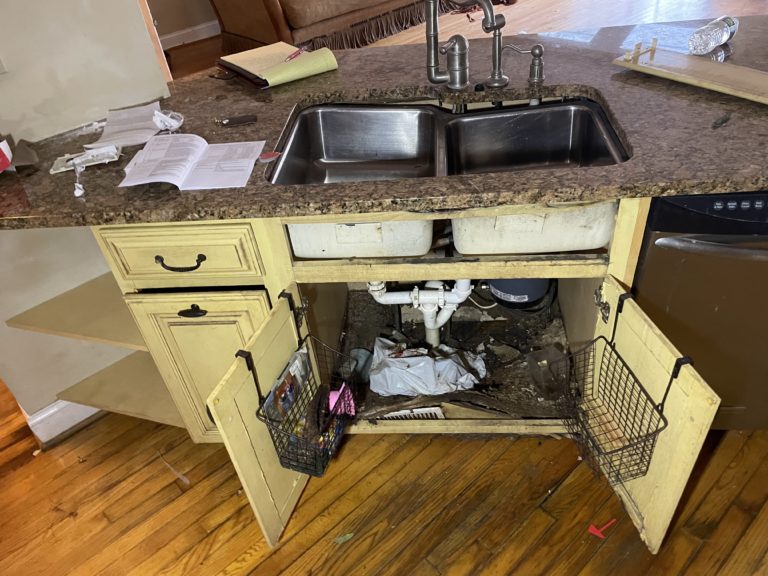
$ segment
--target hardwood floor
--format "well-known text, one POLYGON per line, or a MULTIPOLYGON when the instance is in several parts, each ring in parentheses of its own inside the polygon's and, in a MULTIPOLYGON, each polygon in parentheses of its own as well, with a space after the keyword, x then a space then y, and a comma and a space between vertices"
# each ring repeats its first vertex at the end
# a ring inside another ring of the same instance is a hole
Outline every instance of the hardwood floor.
POLYGON ((2 380, 0 380, 0 484, 4 477, 33 459, 33 453, 38 447, 37 442, 28 426, 24 417, 13 396, 2 380))
MULTIPOLYGON (((556 31, 593 29, 608 26, 617 26, 683 20, 712 19, 727 14, 737 16, 768 14, 768 3, 762 1, 740 0, 641 0, 632 1, 593 0, 588 3, 564 0, 518 0, 513 4, 506 6, 500 5, 493 7, 496 12, 506 17, 505 35, 556 31)), ((473 13, 474 22, 470 22, 466 14, 448 14, 440 17, 440 35, 446 38, 458 32, 469 38, 481 38, 487 36, 482 30, 480 24, 482 13, 473 13)), ((425 43, 425 28, 423 24, 377 42, 375 46, 425 43)))
POLYGON ((671 532, 657 557, 648 552, 612 490, 580 461, 574 444, 566 439, 374 435, 350 436, 324 478, 311 480, 277 550, 268 549, 222 445, 193 445, 183 430, 111 414, 56 447, 4 473, 0 481, 0 575, 188 574, 383 575, 612 574, 716 574, 735 575, 768 573, 768 432, 711 433, 671 532), (615 518, 618 522, 606 529, 604 541, 588 533, 589 525, 603 526, 615 518))

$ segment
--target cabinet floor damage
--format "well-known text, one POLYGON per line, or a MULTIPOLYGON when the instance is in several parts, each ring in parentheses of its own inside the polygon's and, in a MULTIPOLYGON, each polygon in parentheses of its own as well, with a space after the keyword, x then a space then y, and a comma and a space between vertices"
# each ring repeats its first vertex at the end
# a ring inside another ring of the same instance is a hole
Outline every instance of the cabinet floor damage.
MULTIPOLYGON (((442 332, 441 342, 457 349, 481 354, 489 374, 472 389, 434 396, 380 396, 363 385, 358 392, 358 418, 372 420, 400 410, 429 407, 442 407, 449 418, 451 412, 465 418, 557 418, 562 416, 565 394, 564 386, 552 378, 547 366, 566 359, 567 339, 556 298, 551 294, 552 305, 543 305, 539 311, 529 312, 509 309, 499 305, 482 310, 469 300, 460 306, 453 318, 442 332)), ((402 306, 402 319, 398 322, 397 307, 378 304, 366 291, 350 291, 343 352, 347 354, 354 348, 372 349, 375 338, 380 336, 393 340, 406 342, 409 347, 424 346, 424 325, 419 321, 421 314, 407 306, 402 306)), ((482 291, 476 290, 472 297, 481 304, 493 304, 482 291)))

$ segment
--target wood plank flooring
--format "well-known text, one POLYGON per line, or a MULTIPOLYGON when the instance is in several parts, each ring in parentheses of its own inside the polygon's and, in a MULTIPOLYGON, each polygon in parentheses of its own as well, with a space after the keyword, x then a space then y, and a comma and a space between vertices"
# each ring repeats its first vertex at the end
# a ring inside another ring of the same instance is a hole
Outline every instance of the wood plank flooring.
POLYGON ((32 457, 32 444, 20 452, 23 464, 0 467, 0 575, 80 575, 133 574, 384 575, 611 574, 768 574, 768 431, 711 433, 671 532, 658 556, 650 555, 610 487, 587 468, 571 441, 545 438, 463 437, 418 435, 350 436, 324 478, 311 480, 277 550, 268 549, 222 445, 193 445, 181 429, 110 414, 48 451, 32 457), (589 524, 602 526, 615 518, 603 541, 588 533, 589 524))
MULTIPOLYGON (((588 3, 565 0, 519 0, 508 6, 499 5, 494 7, 495 12, 506 17, 505 36, 510 35, 568 30, 579 30, 594 29, 607 26, 619 26, 685 20, 712 19, 726 14, 737 16, 768 14, 768 3, 761 1, 739 0, 638 0, 634 1, 592 0, 588 3)), ((481 14, 471 14, 473 21, 469 21, 466 14, 448 14, 441 16, 439 21, 441 37, 447 38, 459 32, 469 38, 487 37, 480 26, 481 14)), ((425 26, 423 24, 381 40, 373 45, 378 46, 408 44, 420 44, 425 42, 425 26)))
POLYGON ((38 447, 37 441, 27 425, 26 421, 12 394, 1 379, 0 382, 0 486, 2 486, 3 477, 23 466, 33 458, 33 453, 38 447))

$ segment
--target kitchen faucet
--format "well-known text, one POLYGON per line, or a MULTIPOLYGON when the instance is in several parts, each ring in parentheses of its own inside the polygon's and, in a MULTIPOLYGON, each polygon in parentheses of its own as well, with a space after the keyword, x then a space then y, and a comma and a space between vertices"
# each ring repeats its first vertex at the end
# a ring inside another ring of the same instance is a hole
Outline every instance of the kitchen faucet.
MULTIPOLYGON (((445 45, 439 48, 439 53, 447 55, 447 71, 440 70, 438 51, 439 38, 438 15, 438 0, 425 0, 427 55, 427 73, 429 81, 436 84, 446 83, 449 88, 455 90, 462 90, 469 84, 468 41, 463 35, 457 34, 452 36, 445 45)), ((533 59, 530 67, 529 84, 537 89, 543 81, 543 48, 539 43, 527 51, 511 44, 503 46, 502 29, 506 23, 504 16, 500 14, 494 15, 492 0, 452 0, 452 4, 464 7, 479 5, 483 11, 482 28, 484 32, 493 34, 492 53, 492 66, 491 73, 484 83, 487 88, 504 88, 509 82, 509 78, 502 72, 501 61, 502 53, 506 48, 524 54, 530 53, 533 59)))

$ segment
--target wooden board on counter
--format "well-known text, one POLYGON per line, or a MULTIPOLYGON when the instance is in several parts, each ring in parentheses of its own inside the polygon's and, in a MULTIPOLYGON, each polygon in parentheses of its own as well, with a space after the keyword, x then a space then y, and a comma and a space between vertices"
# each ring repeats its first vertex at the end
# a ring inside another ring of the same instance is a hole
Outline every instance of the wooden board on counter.
POLYGON ((766 104, 768 104, 768 73, 750 68, 727 63, 715 62, 706 57, 689 55, 656 48, 635 55, 629 53, 614 60, 614 64, 633 70, 660 77, 766 104))

